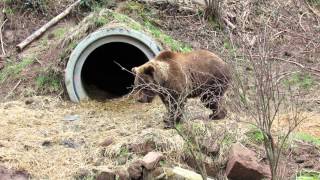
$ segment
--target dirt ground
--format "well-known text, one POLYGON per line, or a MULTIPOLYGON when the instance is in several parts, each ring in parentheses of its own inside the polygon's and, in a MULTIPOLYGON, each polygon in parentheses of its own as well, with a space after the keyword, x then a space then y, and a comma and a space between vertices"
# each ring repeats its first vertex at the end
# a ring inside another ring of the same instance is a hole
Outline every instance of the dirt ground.
MULTIPOLYGON (((127 166, 133 160, 142 156, 131 152, 129 158, 123 159, 119 158, 125 146, 133 142, 143 142, 150 136, 156 139, 158 149, 162 151, 166 156, 168 162, 183 166, 184 163, 181 158, 181 154, 183 154, 183 141, 179 135, 173 130, 163 130, 162 117, 165 111, 159 100, 151 104, 141 104, 129 99, 125 99, 106 102, 91 102, 80 104, 76 104, 56 98, 50 97, 35 97, 0 103, 0 162, 4 167, 27 171, 33 179, 72 179, 82 174, 91 174, 93 169, 101 167, 107 167, 114 169, 127 166), (112 138, 113 142, 110 146, 106 147, 99 145, 108 138, 112 138)), ((237 123, 236 127, 231 114, 229 119, 218 121, 205 122, 217 127, 222 126, 227 128, 235 134, 241 134, 246 131, 247 124, 237 123), (237 130, 232 128, 242 128, 237 130)), ((301 126, 298 131, 307 133, 311 132, 318 136, 320 115, 318 114, 301 126)), ((296 159, 300 157, 301 149, 296 154, 292 155, 292 162, 296 159)), ((319 157, 319 151, 314 150, 314 157, 319 157)), ((294 169, 299 169, 299 165, 293 163, 294 169)))

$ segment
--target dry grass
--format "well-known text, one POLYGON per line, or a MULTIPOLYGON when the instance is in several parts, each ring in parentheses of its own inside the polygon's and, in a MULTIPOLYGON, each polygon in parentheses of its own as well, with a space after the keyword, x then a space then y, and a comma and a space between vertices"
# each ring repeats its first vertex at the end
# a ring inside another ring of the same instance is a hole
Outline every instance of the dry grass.
MULTIPOLYGON (((0 135, 0 160, 5 166, 20 169, 25 169, 36 179, 41 179, 45 178, 54 179, 62 179, 71 178, 81 169, 91 170, 94 165, 108 165, 114 167, 116 161, 114 159, 119 152, 115 147, 132 141, 148 126, 155 128, 161 126, 158 118, 150 119, 146 119, 146 114, 160 115, 161 109, 154 107, 150 109, 145 106, 136 107, 136 104, 129 102, 113 102, 103 103, 91 102, 79 105, 63 102, 57 99, 46 97, 42 98, 34 98, 35 102, 30 105, 25 105, 24 101, 16 101, 4 103, 0 105, 0 124, 1 128, 0 135), (102 156, 102 148, 98 144, 108 137, 113 137, 116 144, 112 145, 108 148, 110 156, 106 157, 102 156), (67 122, 63 120, 65 115, 74 114, 80 115, 80 120, 72 122, 67 122), (64 141, 68 141, 74 144, 77 148, 69 148, 64 141), (42 146, 45 141, 50 142, 49 146, 42 146), (141 108, 141 114, 134 113, 139 108, 141 108)), ((174 148, 174 144, 170 143, 170 148, 174 148)), ((159 131, 160 135, 163 132, 159 131)))
MULTIPOLYGON (((140 104, 136 103, 131 100, 121 100, 105 102, 89 102, 77 105, 54 98, 50 97, 33 97, 33 104, 25 105, 25 99, 0 103, 0 162, 6 167, 25 170, 30 173, 33 179, 72 179, 80 173, 90 172, 94 169, 106 167, 114 169, 120 167, 126 167, 129 162, 141 157, 142 156, 128 152, 130 154, 128 162, 120 166, 117 159, 128 143, 142 142, 152 139, 156 144, 158 150, 163 152, 166 156, 167 162, 175 164, 183 164, 181 156, 185 151, 185 146, 183 141, 179 135, 173 130, 163 130, 162 117, 165 111, 158 99, 153 104, 140 104), (75 114, 80 116, 80 120, 71 122, 63 120, 66 115, 71 115, 75 114), (101 147, 99 144, 109 137, 114 138, 114 143, 107 147, 101 147), (76 148, 70 148, 73 144, 76 148)), ((246 124, 238 123, 232 121, 236 115, 231 113, 227 120, 215 121, 201 121, 197 120, 191 121, 200 129, 205 126, 211 127, 213 133, 224 131, 227 136, 221 145, 221 150, 216 160, 223 165, 226 161, 226 154, 230 145, 230 139, 237 141, 245 141, 246 124)), ((313 127, 314 131, 318 128, 314 121, 313 127)), ((196 100, 191 100, 191 104, 197 105, 196 100)), ((194 111, 196 107, 190 106, 190 110, 194 111)), ((309 132, 310 127, 307 129, 300 130, 309 132)))

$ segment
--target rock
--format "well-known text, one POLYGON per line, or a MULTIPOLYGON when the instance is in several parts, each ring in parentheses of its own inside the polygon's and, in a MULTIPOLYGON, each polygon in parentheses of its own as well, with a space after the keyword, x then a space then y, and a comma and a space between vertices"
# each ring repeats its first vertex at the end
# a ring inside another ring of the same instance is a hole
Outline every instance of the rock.
POLYGON ((314 164, 311 162, 306 162, 302 164, 303 168, 309 169, 313 169, 314 168, 314 164))
MULTIPOLYGON (((207 156, 204 154, 202 154, 203 160, 200 161, 204 163, 206 169, 207 175, 213 177, 217 174, 219 169, 215 164, 211 157, 207 156)), ((196 169, 198 168, 195 159, 190 155, 186 155, 183 159, 191 168, 196 169)))
POLYGON ((149 141, 138 143, 129 144, 128 146, 128 150, 131 152, 135 153, 136 154, 142 154, 144 155, 156 149, 156 145, 154 141, 150 141, 149 139, 149 141))
POLYGON ((213 139, 208 138, 204 140, 202 141, 204 142, 200 143, 200 147, 203 153, 207 154, 208 155, 214 156, 218 154, 220 149, 220 146, 216 143, 215 142, 213 139))
POLYGON ((130 180, 129 174, 127 170, 123 169, 118 169, 116 172, 116 179, 119 180, 130 180))
POLYGON ((239 143, 237 143, 232 145, 229 155, 228 160, 226 171, 226 174, 229 179, 236 180, 244 180, 242 179, 251 180, 260 180, 266 177, 270 177, 270 171, 268 166, 266 165, 259 164, 255 153, 242 145, 239 143))
POLYGON ((46 140, 42 143, 42 146, 46 146, 47 147, 51 145, 52 143, 50 141, 46 140))
POLYGON ((26 105, 29 105, 33 103, 35 101, 31 98, 28 98, 25 102, 26 105))
POLYGON ((128 160, 128 156, 126 155, 121 156, 117 157, 117 160, 116 158, 118 165, 122 165, 126 164, 127 160, 128 160))
POLYGON ((2 166, 0 166, 0 180, 28 180, 30 178, 28 174, 26 172, 20 171, 16 171, 8 169, 2 166))
MULTIPOLYGON (((169 169, 165 170, 166 174, 168 178, 166 179, 171 180, 186 180, 184 179, 191 180, 202 180, 202 176, 199 174, 193 171, 192 171, 178 167, 174 167, 173 169, 169 169)), ((207 178, 207 180, 212 180, 211 178, 207 178)))
POLYGON ((66 115, 63 120, 66 121, 73 121, 80 120, 80 116, 78 115, 66 115))
POLYGON ((80 146, 76 143, 75 143, 73 139, 66 139, 64 140, 63 140, 61 144, 65 146, 66 147, 70 148, 74 148, 74 149, 79 147, 80 146))
POLYGON ((152 170, 153 169, 158 165, 159 161, 163 159, 164 158, 162 153, 158 152, 150 152, 146 155, 145 155, 142 161, 142 165, 148 170, 152 170))
POLYGON ((136 161, 135 161, 129 165, 128 170, 129 175, 131 179, 137 180, 141 178, 142 176, 142 161, 138 160, 136 161))
POLYGON ((100 146, 106 147, 113 143, 113 138, 109 137, 107 138, 101 143, 100 142, 100 146))
POLYGON ((296 157, 295 162, 299 164, 303 163, 307 160, 307 156, 306 155, 303 155, 296 157))
POLYGON ((106 169, 104 170, 102 171, 104 172, 99 172, 101 173, 97 175, 96 180, 116 180, 116 174, 111 170, 106 169))
POLYGON ((110 169, 106 166, 95 166, 97 167, 93 167, 93 169, 92 169, 95 174, 97 174, 96 179, 99 180, 115 180, 116 178, 116 173, 110 169))
POLYGON ((146 180, 162 179, 164 179, 165 175, 164 171, 162 167, 159 167, 155 168, 156 169, 150 171, 144 168, 143 171, 143 178, 141 179, 146 180))
POLYGON ((75 173, 74 178, 75 179, 85 179, 90 176, 91 173, 88 169, 80 168, 78 172, 75 173))

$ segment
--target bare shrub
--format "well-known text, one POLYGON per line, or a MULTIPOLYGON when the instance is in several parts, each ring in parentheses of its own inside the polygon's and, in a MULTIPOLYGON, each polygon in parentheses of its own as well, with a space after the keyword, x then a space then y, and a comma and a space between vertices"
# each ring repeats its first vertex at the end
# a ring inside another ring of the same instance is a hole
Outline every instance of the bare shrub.
MULTIPOLYGON (((282 78, 283 74, 279 61, 275 61, 270 47, 273 43, 271 39, 272 35, 270 30, 266 26, 259 35, 255 36, 255 42, 250 45, 245 45, 250 43, 246 42, 242 42, 242 55, 235 55, 234 68, 234 78, 232 92, 234 97, 230 105, 234 111, 240 114, 245 114, 248 119, 245 121, 254 125, 261 130, 263 137, 263 144, 270 167, 272 179, 281 179, 282 172, 280 172, 279 163, 285 143, 289 136, 302 121, 306 119, 302 113, 303 104, 299 96, 300 92, 295 90, 289 85, 284 85, 285 78, 282 78), (284 120, 285 115, 287 121, 285 125, 282 124, 284 120)), ((238 121, 244 121, 239 118, 238 121)))

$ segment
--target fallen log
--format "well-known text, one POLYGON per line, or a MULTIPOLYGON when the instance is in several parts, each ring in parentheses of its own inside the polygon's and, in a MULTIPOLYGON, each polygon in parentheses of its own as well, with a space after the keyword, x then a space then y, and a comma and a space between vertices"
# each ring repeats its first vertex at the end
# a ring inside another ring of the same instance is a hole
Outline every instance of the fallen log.
POLYGON ((21 51, 32 42, 39 37, 51 27, 54 25, 69 14, 73 8, 79 4, 80 4, 81 0, 78 0, 72 4, 61 13, 57 16, 52 19, 47 23, 44 25, 39 29, 32 34, 23 41, 16 46, 19 51, 21 51))

